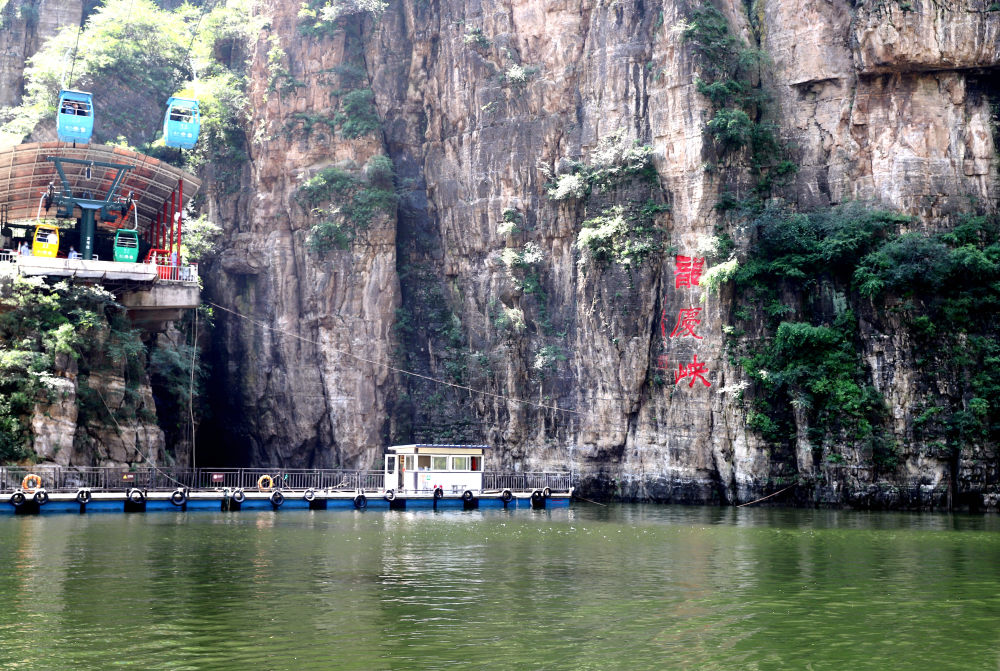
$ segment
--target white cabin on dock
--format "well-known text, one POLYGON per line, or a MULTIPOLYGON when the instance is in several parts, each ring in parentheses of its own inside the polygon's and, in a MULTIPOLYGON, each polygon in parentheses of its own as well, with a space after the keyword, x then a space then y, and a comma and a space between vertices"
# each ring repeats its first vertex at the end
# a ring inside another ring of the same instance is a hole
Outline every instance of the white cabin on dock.
POLYGON ((387 447, 392 454, 385 454, 385 489, 415 493, 432 493, 437 489, 442 489, 445 495, 460 495, 467 491, 477 493, 482 490, 484 453, 488 445, 455 445, 412 444, 387 447))

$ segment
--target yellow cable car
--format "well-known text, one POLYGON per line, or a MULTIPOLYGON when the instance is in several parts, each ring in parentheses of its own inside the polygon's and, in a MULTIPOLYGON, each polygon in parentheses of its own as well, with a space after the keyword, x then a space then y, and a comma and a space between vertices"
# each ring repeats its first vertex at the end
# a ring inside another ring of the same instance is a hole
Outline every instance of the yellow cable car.
POLYGON ((36 226, 33 238, 32 255, 42 257, 56 258, 59 247, 59 231, 56 226, 49 224, 43 224, 36 226))

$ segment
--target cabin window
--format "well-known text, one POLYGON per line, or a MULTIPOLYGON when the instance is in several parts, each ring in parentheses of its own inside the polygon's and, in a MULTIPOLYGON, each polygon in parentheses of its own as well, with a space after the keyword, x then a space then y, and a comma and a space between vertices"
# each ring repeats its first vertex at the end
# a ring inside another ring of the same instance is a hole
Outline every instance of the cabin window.
POLYGON ((396 457, 391 455, 387 457, 387 472, 395 472, 396 468, 396 457))
POLYGON ((433 466, 432 470, 441 471, 447 470, 447 456, 433 456, 432 458, 433 466))
POLYGON ((408 455, 403 458, 403 466, 404 470, 413 470, 414 459, 412 455, 408 455))
POLYGON ((471 471, 482 471, 482 457, 472 456, 471 459, 471 471))
POLYGON ((452 470, 461 471, 469 471, 469 456, 456 456, 452 458, 452 470))
POLYGON ((429 470, 431 465, 429 455, 418 455, 418 470, 429 470))

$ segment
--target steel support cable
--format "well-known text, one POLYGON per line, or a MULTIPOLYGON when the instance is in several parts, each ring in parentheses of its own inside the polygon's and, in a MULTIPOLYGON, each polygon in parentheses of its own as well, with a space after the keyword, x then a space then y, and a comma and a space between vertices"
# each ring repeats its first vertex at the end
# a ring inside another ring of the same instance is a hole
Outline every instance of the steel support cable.
MULTIPOLYGON (((386 370, 461 390, 489 398, 512 402, 545 410, 572 414, 583 418, 596 416, 593 412, 576 410, 537 402, 483 390, 407 370, 385 363, 372 360, 319 342, 292 332, 284 330, 246 316, 236 311, 206 300, 205 303, 224 311, 260 327, 274 332, 283 334, 314 345, 322 349, 334 352, 358 361, 380 367, 386 370)), ((624 403, 626 399, 596 397, 591 400, 607 400, 624 403)), ((609 425, 627 431, 630 427, 626 423, 609 425)))

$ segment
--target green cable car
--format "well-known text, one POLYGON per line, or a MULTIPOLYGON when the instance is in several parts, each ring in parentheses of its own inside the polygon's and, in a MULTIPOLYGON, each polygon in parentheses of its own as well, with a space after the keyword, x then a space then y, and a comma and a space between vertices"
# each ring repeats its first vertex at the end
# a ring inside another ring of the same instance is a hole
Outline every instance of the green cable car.
POLYGON ((113 258, 114 262, 124 262, 133 263, 137 262, 139 254, 139 243, 137 230, 133 229, 119 229, 116 233, 114 241, 113 258))

